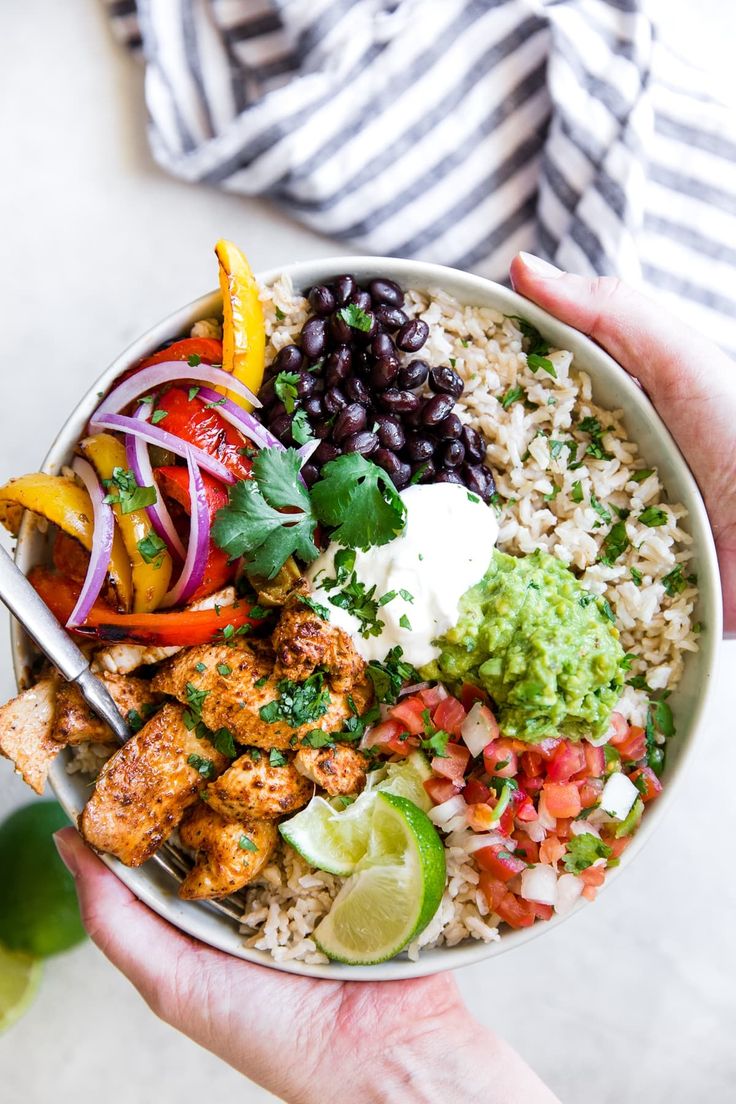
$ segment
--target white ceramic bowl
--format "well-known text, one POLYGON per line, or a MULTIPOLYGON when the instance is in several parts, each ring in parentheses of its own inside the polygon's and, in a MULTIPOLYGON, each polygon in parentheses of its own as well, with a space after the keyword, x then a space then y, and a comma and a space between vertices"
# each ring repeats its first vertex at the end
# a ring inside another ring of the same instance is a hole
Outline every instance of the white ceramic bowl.
MULTIPOLYGON (((384 274, 404 286, 424 289, 443 288, 464 303, 491 307, 529 319, 553 345, 573 351, 576 367, 590 374, 596 399, 602 406, 625 409, 627 427, 647 462, 656 466, 672 499, 682 502, 688 510, 687 526, 693 537, 700 592, 697 616, 709 629, 701 638, 699 652, 689 655, 683 680, 671 700, 677 723, 677 733, 669 750, 663 795, 647 811, 634 841, 609 879, 625 870, 659 824, 686 770, 713 686, 718 645, 722 635, 720 586, 716 555, 708 519, 697 487, 674 441, 643 392, 617 364, 592 341, 513 292, 485 279, 438 265, 387 258, 343 257, 299 263, 261 275, 266 282, 287 271, 298 291, 344 272, 354 273, 361 282, 384 274)), ((297 962, 274 963, 269 954, 244 947, 235 923, 205 904, 185 902, 177 898, 175 882, 154 862, 132 870, 107 857, 103 860, 130 889, 160 915, 198 939, 241 958, 297 974, 336 979, 387 980, 419 976, 468 965, 519 946, 561 922, 559 918, 520 931, 506 931, 498 942, 487 944, 473 941, 451 948, 443 947, 423 952, 417 963, 402 957, 374 967, 349 967, 336 964, 310 966, 297 962)), ((44 470, 54 472, 68 462, 101 393, 122 372, 166 341, 185 335, 196 320, 216 314, 222 305, 219 294, 206 295, 163 320, 125 350, 91 386, 60 431, 45 459, 44 470)), ((51 784, 61 804, 74 820, 89 796, 88 782, 82 776, 66 774, 64 752, 51 770, 51 784)), ((32 525, 25 524, 18 541, 16 560, 25 572, 44 555, 44 544, 32 525)), ((13 623, 12 638, 15 672, 19 682, 32 654, 23 632, 13 623)))

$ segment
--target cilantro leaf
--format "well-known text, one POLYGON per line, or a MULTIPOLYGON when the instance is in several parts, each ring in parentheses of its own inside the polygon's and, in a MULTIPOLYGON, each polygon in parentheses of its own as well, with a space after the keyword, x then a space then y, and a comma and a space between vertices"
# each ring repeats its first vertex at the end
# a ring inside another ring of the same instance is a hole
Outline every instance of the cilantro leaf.
POLYGON ((581 481, 575 481, 571 491, 571 500, 578 504, 583 501, 583 491, 581 481))
POLYGON ((300 603, 310 609, 319 617, 326 621, 330 621, 330 614, 328 609, 324 606, 307 596, 302 595, 298 599, 300 603))
POLYGON ((623 554, 629 545, 629 540, 623 520, 614 524, 604 540, 600 559, 602 563, 610 566, 623 554))
POLYGON ((259 709, 260 718, 268 723, 282 722, 296 728, 316 720, 327 712, 331 701, 330 691, 324 685, 324 674, 320 671, 316 671, 303 682, 297 682, 287 679, 280 680, 277 685, 280 696, 259 709))
POLYGON ((333 735, 320 729, 313 729, 304 736, 301 741, 302 745, 317 749, 328 746, 334 747, 335 743, 333 735))
POLYGON ((523 397, 524 393, 522 387, 515 387, 507 390, 500 401, 504 410, 508 410, 511 405, 523 397))
POLYGON ((322 478, 312 487, 311 498, 317 520, 335 529, 331 539, 347 547, 365 549, 375 545, 383 545, 395 537, 404 528, 406 521, 406 508, 387 473, 358 453, 348 453, 330 462, 322 469, 322 478))
POLYGON ((137 542, 137 547, 140 554, 144 561, 149 564, 157 560, 160 562, 155 566, 159 567, 163 561, 162 553, 166 551, 166 543, 156 534, 152 532, 137 542))
POLYGON ((196 754, 190 754, 187 759, 188 765, 192 767, 204 778, 208 780, 213 780, 216 776, 216 769, 213 761, 207 758, 202 757, 196 754))
POLYGON ((299 380, 299 376, 297 372, 282 371, 277 374, 274 381, 274 391, 285 407, 287 414, 293 414, 298 397, 296 385, 299 380))
POLYGON ((662 578, 663 585, 668 596, 673 597, 682 592, 687 586, 687 581, 682 573, 682 565, 677 563, 676 567, 662 578))
POLYGON ((643 577, 642 573, 636 568, 632 566, 630 570, 633 582, 638 587, 640 587, 642 583, 643 577))
POLYGON ((230 759, 234 759, 237 754, 233 735, 227 728, 223 727, 214 732, 209 735, 209 739, 213 746, 222 754, 230 759))
POLYGON ((412 665, 403 659, 403 649, 399 646, 395 646, 388 653, 383 663, 376 661, 368 662, 367 673, 373 684, 376 698, 378 702, 393 704, 397 699, 403 685, 407 681, 415 682, 419 681, 419 674, 412 665))
POLYGON ((314 439, 308 419, 307 413, 302 407, 295 411, 292 421, 291 429, 293 438, 297 444, 302 445, 306 444, 314 439))
POLYGON ((609 859, 612 854, 612 849, 599 838, 592 833, 587 832, 571 838, 567 844, 567 851, 562 862, 567 872, 575 874, 579 874, 601 858, 609 859))
POLYGON ((155 487, 142 487, 138 485, 135 475, 132 471, 121 467, 114 467, 111 479, 102 481, 108 492, 104 500, 106 504, 118 504, 122 514, 128 514, 147 506, 154 505, 157 501, 157 492, 155 487))
POLYGON ((640 469, 631 474, 631 480, 638 483, 642 482, 654 473, 654 469, 640 469))
POLYGON ((598 515, 602 518, 604 522, 609 523, 611 520, 611 514, 603 505, 594 494, 591 494, 590 501, 592 507, 598 515))
POLYGON ((278 767, 286 765, 287 761, 284 755, 277 748, 272 748, 269 753, 269 764, 273 767, 278 767))
POLYGON ((372 317, 355 304, 351 303, 337 311, 340 318, 353 328, 362 332, 366 332, 370 331, 372 324, 372 317))
POLYGON ((553 362, 549 359, 536 353, 529 353, 527 356, 527 363, 531 371, 534 373, 540 368, 547 372, 553 378, 557 379, 557 374, 553 362))
POLYGON ((643 524, 650 527, 658 527, 667 523, 669 519, 665 510, 655 506, 648 506, 639 516, 639 521, 643 524))
POLYGON ((253 852, 258 851, 258 847, 252 839, 243 833, 238 840, 238 847, 241 849, 253 852))

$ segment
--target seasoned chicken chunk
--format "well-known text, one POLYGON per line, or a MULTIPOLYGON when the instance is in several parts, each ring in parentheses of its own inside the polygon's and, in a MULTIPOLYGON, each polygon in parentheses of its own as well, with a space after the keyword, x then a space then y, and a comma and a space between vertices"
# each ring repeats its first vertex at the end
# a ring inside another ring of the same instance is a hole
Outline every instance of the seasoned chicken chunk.
POLYGON ((313 785, 298 772, 290 760, 279 766, 272 766, 267 755, 255 748, 240 756, 207 790, 205 798, 210 807, 227 819, 235 821, 255 818, 273 819, 295 812, 309 802, 313 792, 313 785))
MULTIPOLYGON (((352 712, 346 693, 335 693, 319 676, 307 687, 292 685, 283 689, 273 676, 271 655, 265 648, 240 641, 234 645, 221 644, 196 646, 173 658, 152 680, 153 689, 191 705, 194 701, 206 726, 213 730, 226 727, 239 743, 265 749, 287 749, 314 728, 330 732, 339 731, 352 712), (265 716, 261 712, 268 705, 265 716)), ((361 714, 370 703, 372 691, 367 679, 352 688, 352 702, 361 714)))
POLYGON ((127 866, 138 866, 147 860, 178 825, 186 809, 197 800, 207 778, 216 776, 224 770, 228 761, 207 739, 199 738, 183 722, 184 711, 179 705, 168 703, 105 764, 96 782, 94 791, 80 817, 79 826, 82 836, 95 849, 112 854, 127 866))
POLYGON ((302 748, 295 754, 294 765, 298 772, 316 784, 332 796, 355 793, 363 789, 366 780, 367 760, 360 752, 343 744, 336 744, 334 748, 302 748))
MULTIPOLYGON (((115 737, 110 728, 89 709, 76 685, 63 683, 58 687, 55 720, 51 733, 54 739, 65 745, 75 745, 86 741, 97 742, 115 742, 115 737)), ((121 714, 126 718, 137 717, 139 721, 145 721, 157 708, 162 698, 151 690, 150 682, 136 677, 104 673, 100 678, 109 691, 121 714)))
POLYGON ((180 828, 180 837, 184 845, 196 852, 196 863, 179 888, 180 897, 191 900, 224 897, 237 891, 254 879, 272 855, 278 839, 278 830, 272 821, 252 819, 237 822, 227 821, 201 801, 188 813, 180 828))
POLYGON ((299 595, 283 611, 272 638, 276 661, 274 671, 275 678, 287 678, 303 682, 318 666, 328 670, 331 684, 337 692, 348 692, 365 678, 366 663, 354 648, 349 637, 344 631, 321 618, 301 602, 299 595))
POLYGON ((56 678, 52 676, 40 681, 0 708, 0 753, 12 761, 23 780, 38 794, 42 794, 50 767, 61 748, 60 744, 52 738, 51 733, 54 719, 56 695, 56 678))

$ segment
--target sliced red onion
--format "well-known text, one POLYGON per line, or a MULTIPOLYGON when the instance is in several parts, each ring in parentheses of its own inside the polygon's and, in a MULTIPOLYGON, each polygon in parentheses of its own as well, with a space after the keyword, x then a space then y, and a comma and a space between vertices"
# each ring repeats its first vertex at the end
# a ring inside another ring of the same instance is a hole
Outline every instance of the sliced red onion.
POLYGON ((191 454, 196 464, 224 483, 231 484, 236 483, 236 477, 221 462, 197 447, 189 444, 173 434, 132 417, 115 414, 106 414, 100 417, 95 415, 94 428, 107 429, 136 436, 150 444, 157 445, 185 459, 191 454))
POLYGON ((200 387, 197 397, 206 402, 216 404, 216 408, 220 415, 240 432, 262 448, 274 448, 283 450, 284 446, 276 437, 251 414, 230 400, 207 387, 200 387))
POLYGON ((420 682, 405 687, 400 691, 398 697, 402 698, 406 696, 429 688, 431 684, 428 682, 420 682))
POLYGON ((83 585, 77 602, 67 622, 67 627, 76 627, 85 621, 104 584, 110 562, 115 528, 114 514, 109 504, 104 502, 105 496, 96 473, 91 465, 85 459, 75 458, 72 465, 74 471, 83 482, 91 500, 93 511, 93 536, 89 563, 83 585))
POLYGON ((321 442, 318 438, 307 442, 297 450, 301 460, 301 466, 305 465, 319 446, 321 442))
POLYGON ((180 361, 171 361, 158 364, 134 373, 111 391, 102 401, 90 420, 90 426, 96 425, 98 418, 106 414, 116 413, 124 409, 137 398, 159 388, 164 384, 191 380, 226 387, 228 391, 235 392, 257 407, 262 405, 255 395, 239 380, 221 368, 201 363, 195 367, 180 361))
MULTIPOLYGON (((175 553, 182 562, 186 557, 186 552, 161 493, 157 491, 157 502, 145 508, 148 517, 155 532, 166 543, 170 553, 175 553)), ((156 486, 154 474, 148 451, 148 444, 139 438, 127 433, 125 441, 127 463, 139 486, 156 486)), ((143 422, 147 422, 152 408, 147 404, 141 404, 134 417, 143 422)))
POLYGON ((161 607, 170 607, 185 602, 202 583, 208 556, 210 539, 209 511, 204 483, 192 450, 187 457, 189 473, 190 517, 190 529, 188 547, 182 570, 176 583, 163 599, 161 607))

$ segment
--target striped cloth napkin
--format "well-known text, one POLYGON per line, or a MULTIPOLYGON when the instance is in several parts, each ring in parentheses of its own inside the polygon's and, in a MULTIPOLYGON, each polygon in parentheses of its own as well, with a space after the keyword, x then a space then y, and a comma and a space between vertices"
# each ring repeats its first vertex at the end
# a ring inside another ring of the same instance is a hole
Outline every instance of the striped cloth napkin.
POLYGON ((662 46, 640 0, 105 0, 120 40, 144 58, 150 144, 157 162, 175 176, 245 194, 270 196, 304 224, 366 252, 434 260, 504 281, 511 256, 520 248, 536 252, 563 268, 588 274, 615 274, 656 291, 663 302, 731 350, 736 350, 736 112, 709 93, 706 77, 662 46))

